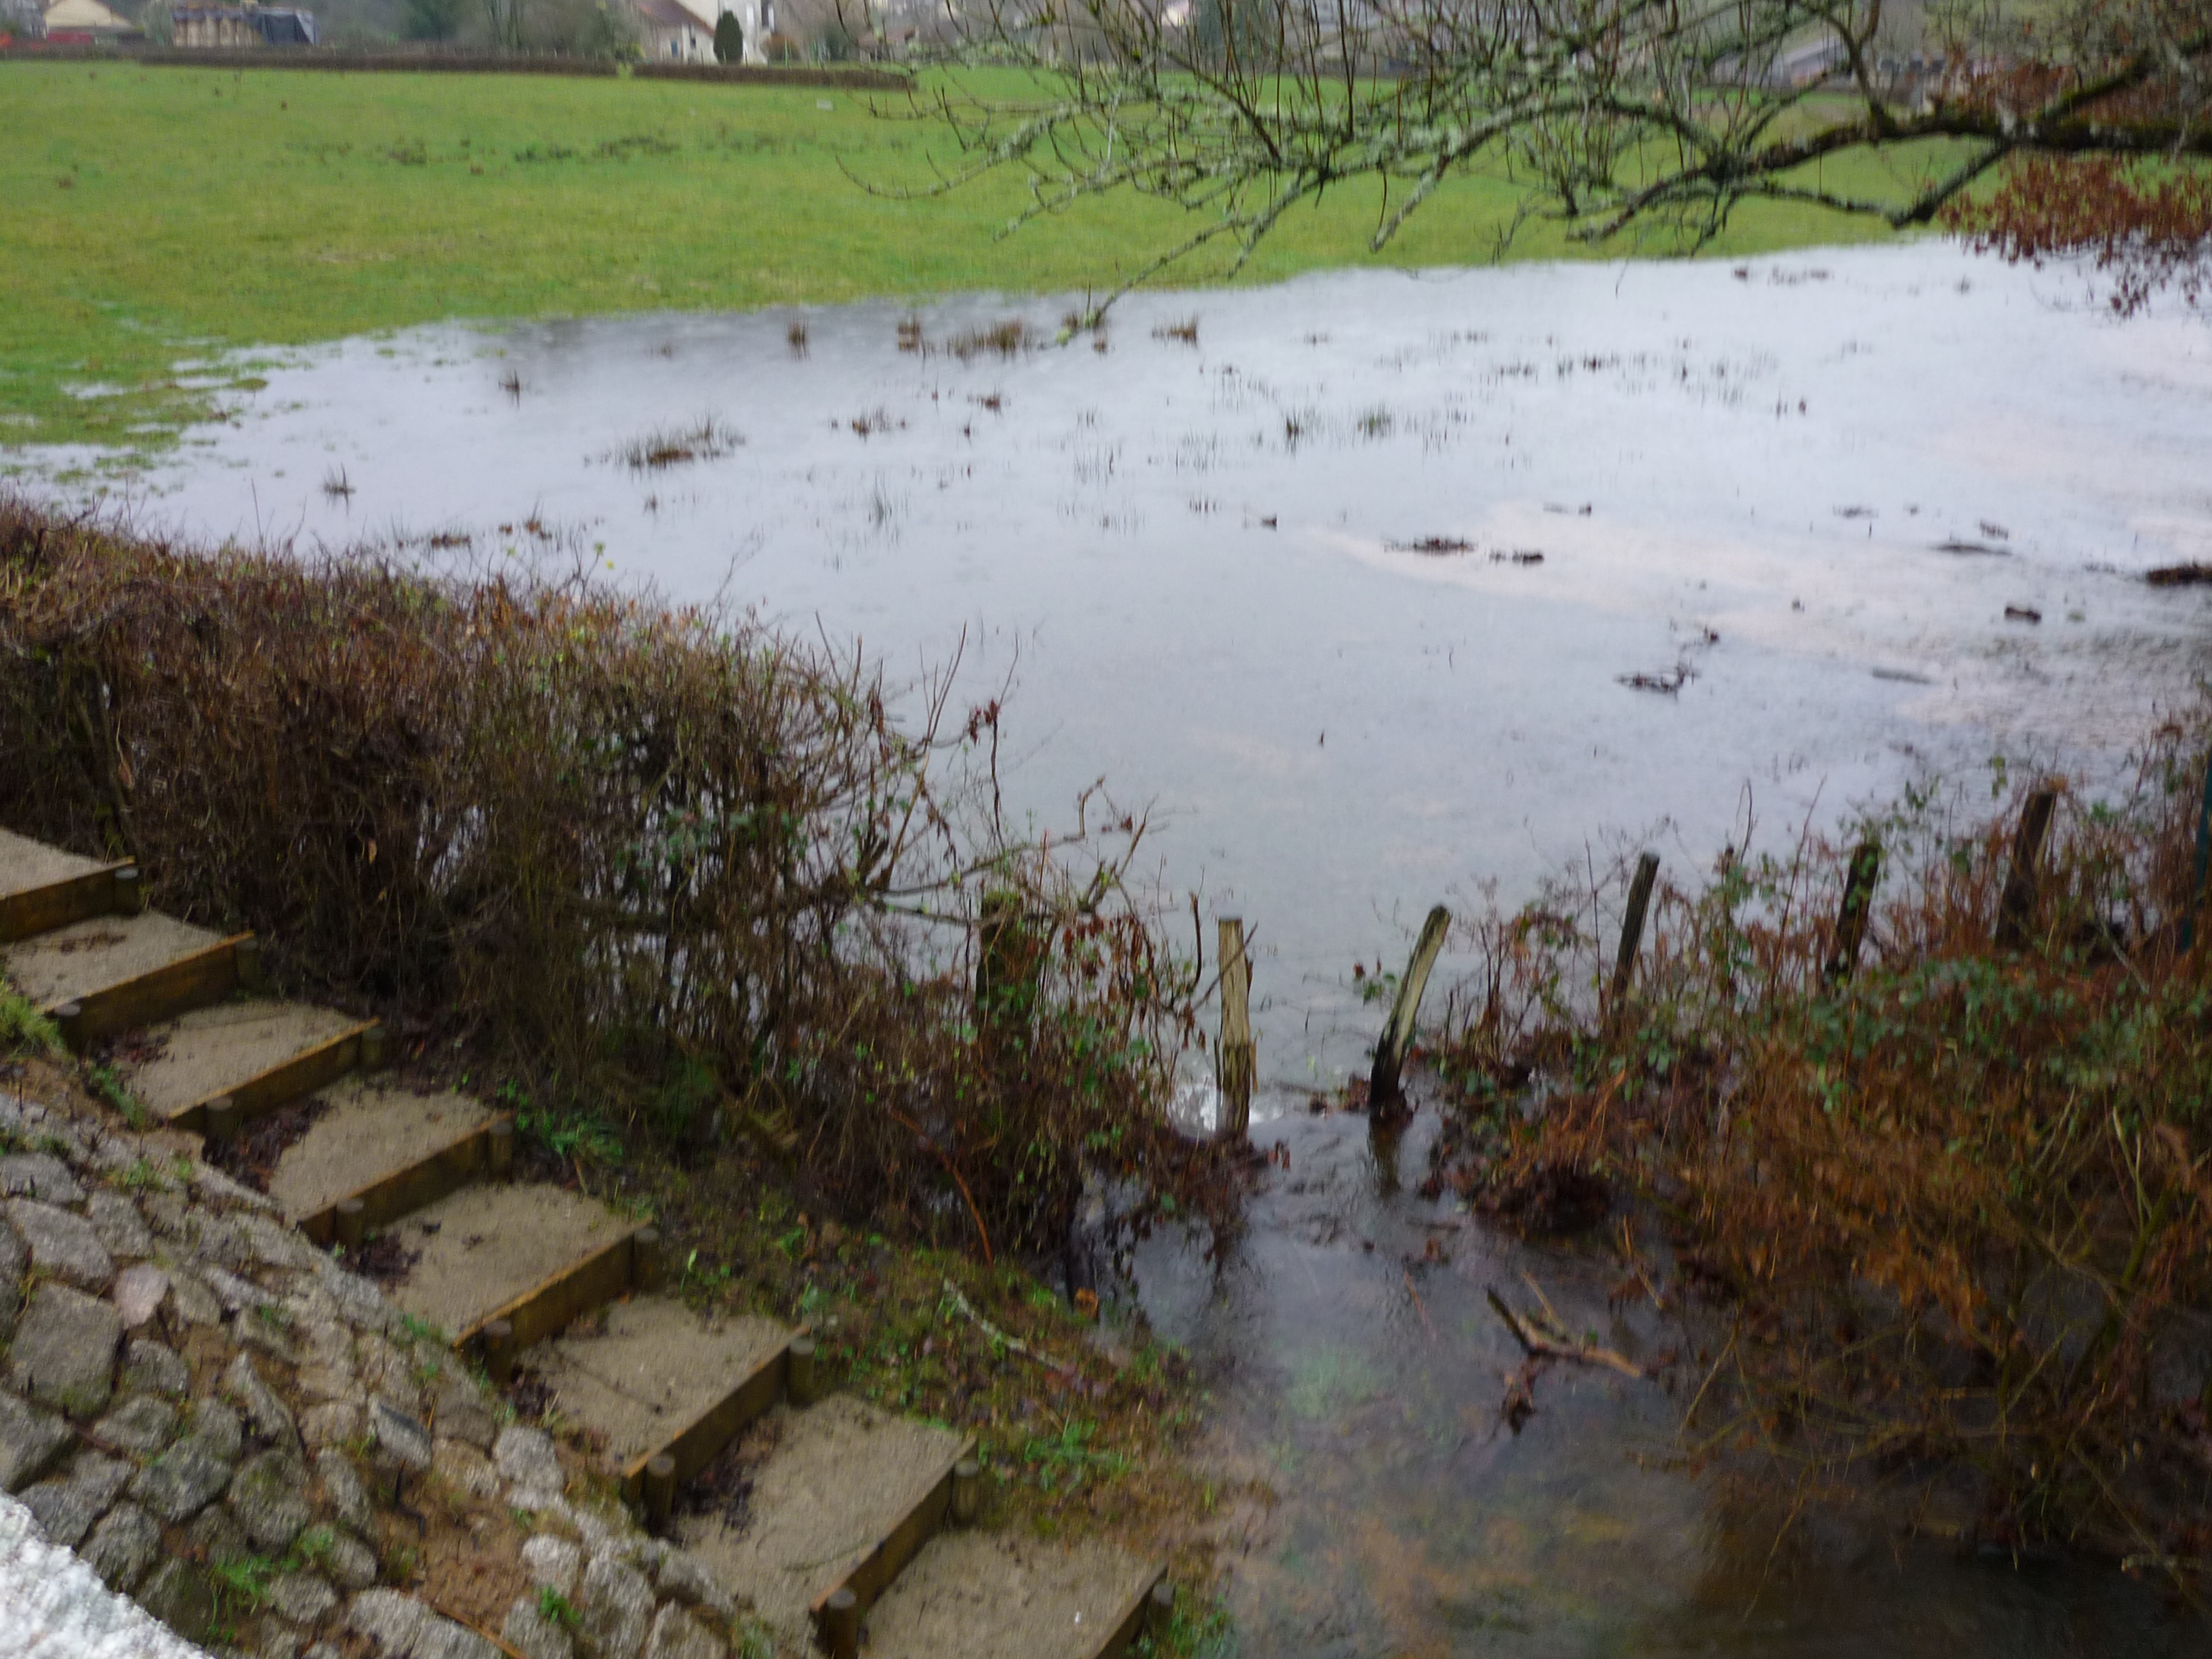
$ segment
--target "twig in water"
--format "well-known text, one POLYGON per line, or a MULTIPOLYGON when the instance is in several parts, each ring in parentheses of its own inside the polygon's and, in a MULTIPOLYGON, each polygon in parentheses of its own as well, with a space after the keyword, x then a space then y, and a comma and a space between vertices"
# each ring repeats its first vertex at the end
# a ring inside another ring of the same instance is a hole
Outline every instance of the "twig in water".
POLYGON ((1534 1316, 1517 1316, 1492 1289, 1486 1291, 1490 1304, 1529 1355, 1608 1366, 1631 1376, 1643 1380, 1649 1373, 1614 1350, 1595 1345, 1574 1342, 1565 1333, 1534 1316))

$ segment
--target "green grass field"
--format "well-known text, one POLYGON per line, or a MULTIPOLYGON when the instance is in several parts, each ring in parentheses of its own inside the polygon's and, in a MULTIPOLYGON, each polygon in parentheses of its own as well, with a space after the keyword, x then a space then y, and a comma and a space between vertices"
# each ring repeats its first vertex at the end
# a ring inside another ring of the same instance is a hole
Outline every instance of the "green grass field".
MULTIPOLYGON (((0 76, 0 444, 158 445, 212 410, 241 368, 205 365, 220 348, 298 344, 451 318, 512 319, 658 309, 746 308, 988 289, 1020 294, 1103 287, 1191 228, 1173 208, 1120 197, 1001 236, 1024 198, 1017 180, 998 178, 940 199, 902 203, 866 194, 846 173, 884 183, 916 180, 951 145, 941 128, 874 118, 858 97, 805 89, 534 77, 211 71, 122 65, 3 63, 0 76)), ((1488 262, 1515 201, 1507 185, 1463 179, 1439 194, 1380 258, 1399 267, 1488 262)), ((1378 195, 1354 189, 1291 217, 1247 270, 1246 281, 1365 262, 1378 195)), ((1741 216, 1719 253, 1874 237, 1879 227, 1814 210, 1775 208, 1741 216)), ((1515 244, 1514 258, 1575 252, 1553 227, 1534 226, 1515 244)), ((1218 261, 1178 280, 1218 279, 1218 261)))

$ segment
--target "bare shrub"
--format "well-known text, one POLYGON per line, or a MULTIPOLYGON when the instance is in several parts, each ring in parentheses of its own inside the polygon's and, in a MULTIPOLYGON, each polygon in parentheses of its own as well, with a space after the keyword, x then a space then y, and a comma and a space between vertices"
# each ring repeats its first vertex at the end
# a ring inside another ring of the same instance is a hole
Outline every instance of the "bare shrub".
POLYGON ((635 471, 655 471, 701 460, 719 459, 730 453, 744 441, 742 435, 709 415, 684 426, 656 428, 617 448, 610 455, 635 471))
POLYGON ((182 550, 0 501, 0 822, 63 844, 135 857, 164 908, 264 933, 289 984, 459 1035, 544 1091, 681 1143, 737 1124, 787 1151, 828 1203, 986 1250, 1057 1247, 1086 1179, 1127 1194, 1133 1227, 1165 1211, 1227 1225, 1232 1211, 1221 1153, 1181 1139, 1164 1113, 1194 986, 1121 878, 1144 825, 1115 813, 1043 848, 1005 837, 994 811, 998 705, 950 714, 948 677, 920 689, 917 730, 898 724, 879 673, 857 656, 781 637, 742 616, 662 608, 572 579, 428 580, 384 558, 182 550), (988 899, 997 964, 979 996, 977 924, 988 899))
MULTIPOLYGON (((1705 884, 1660 889, 1635 988, 1611 1002, 1612 905, 1626 860, 1603 883, 1563 881, 1516 914, 1491 909, 1465 937, 1483 968, 1453 989, 1440 1061, 1460 1101, 1435 1176, 1509 1221, 1539 1228, 1559 1223, 1558 1193, 1611 1188, 1663 1217, 1674 1252, 1669 1300, 1702 1293, 1729 1315, 1694 1447, 1771 1455, 1814 1486, 1971 1467, 1984 1478, 1981 1536, 2002 1546, 2061 1540, 2166 1564, 2203 1565, 2212 1549, 2202 1509, 2203 1468, 2212 1460, 2212 952, 2202 917, 2196 823, 2210 719, 2161 732, 2124 799, 2099 802, 2062 793, 2022 949, 1992 944, 2017 814, 1977 819, 1956 798, 1919 795, 1835 843, 1812 838, 1778 855, 1729 855, 1705 884), (1856 975, 1838 975, 1833 934, 1850 844, 1879 842, 1887 863, 1856 975)), ((1668 1275, 1649 1259, 1636 1262, 1645 1286, 1668 1275)))

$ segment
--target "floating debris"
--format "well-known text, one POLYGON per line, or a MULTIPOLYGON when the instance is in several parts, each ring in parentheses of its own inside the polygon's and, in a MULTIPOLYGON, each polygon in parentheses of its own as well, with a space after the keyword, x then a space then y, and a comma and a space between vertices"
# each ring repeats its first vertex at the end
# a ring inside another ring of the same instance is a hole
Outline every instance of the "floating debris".
POLYGON ((1545 558, 1544 553, 1537 550, 1517 549, 1491 553, 1490 562, 1507 562, 1522 566, 1531 566, 1541 564, 1545 558))
POLYGON ((2212 583, 2212 566, 2199 562, 2190 562, 2154 568, 2146 574, 2144 579, 2148 585, 2157 587, 2183 586, 2212 583))
POLYGON ((1875 679, 1920 685, 1932 685, 1936 682, 1929 677, 1907 670, 1878 667, 1870 671, 1875 679))
POLYGON ((1674 696, 1696 674, 1686 663, 1679 662, 1671 668, 1656 672, 1636 672, 1615 677, 1618 683, 1631 689, 1674 696))
POLYGON ((2008 620, 2024 622, 2033 624, 2041 623, 2042 616, 2041 611, 2030 607, 2008 605, 2004 607, 2004 617, 2008 620))
POLYGON ((1854 505, 1832 508, 1832 514, 1840 519, 1850 520, 1871 519, 1877 516, 1875 509, 1865 506, 1854 505))
POLYGON ((1408 542, 1386 544, 1390 550, 1413 552, 1432 556, 1443 556, 1465 554, 1475 550, 1475 544, 1467 539, 1440 535, 1430 535, 1408 542))
POLYGON ((635 471, 653 471, 703 459, 718 459, 727 454, 744 441, 741 436, 711 416, 703 417, 689 427, 656 428, 611 452, 610 455, 635 471))
POLYGON ((2009 556, 2009 550, 1990 544, 1985 542, 1970 541, 1954 538, 1934 544, 1934 550, 1954 556, 2009 556))
POLYGON ((1993 540, 2008 540, 2010 536, 2008 529, 1998 524, 1987 520, 1980 520, 1978 526, 1983 535, 1993 540))

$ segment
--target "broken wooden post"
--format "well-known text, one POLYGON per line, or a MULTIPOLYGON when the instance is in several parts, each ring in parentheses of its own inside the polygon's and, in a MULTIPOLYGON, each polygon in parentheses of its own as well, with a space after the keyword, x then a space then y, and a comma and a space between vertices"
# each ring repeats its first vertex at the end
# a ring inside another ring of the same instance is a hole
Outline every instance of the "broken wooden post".
POLYGON ((337 1241, 349 1256, 358 1252, 364 1243, 366 1227, 364 1202, 359 1199, 347 1199, 339 1201, 335 1207, 334 1231, 337 1241))
POLYGON ((512 1175, 514 1137, 514 1125, 511 1118, 491 1124, 487 1133, 488 1172, 492 1180, 507 1181, 512 1175))
POLYGON ((832 1659, 857 1659, 859 1650, 860 1607, 857 1596, 850 1588, 842 1587, 834 1591, 823 1601, 820 1625, 821 1643, 832 1659))
POLYGON ((134 915, 142 913, 146 904, 139 869, 133 866, 118 869, 112 877, 112 903, 113 911, 118 915, 134 915))
POLYGON ((1649 902, 1660 864, 1656 854, 1648 851, 1640 855, 1630 888, 1610 993, 1610 1003, 1617 1007, 1626 995, 1631 984, 1648 912, 1649 902))
POLYGON ((503 1318, 487 1322, 482 1331, 483 1360, 488 1376, 495 1389, 505 1390, 511 1383, 515 1353, 512 1322, 503 1318))
POLYGON ((1222 917, 1218 923, 1221 1024, 1217 1054, 1217 1079, 1221 1103, 1218 1133, 1221 1139, 1241 1143, 1248 1137, 1251 1100, 1255 1078, 1255 1047, 1249 1019, 1249 969, 1241 917, 1222 917))
POLYGON ((1404 1104, 1400 1074, 1413 1042, 1418 1009, 1431 972, 1448 934, 1450 915, 1447 908, 1438 904, 1429 914, 1398 989, 1388 1024, 1376 1048, 1369 1094, 1370 1112, 1388 1115, 1396 1115, 1404 1104))
POLYGON ((242 1127, 242 1115, 233 1096, 216 1097, 206 1105, 204 1115, 204 1139, 210 1145, 219 1147, 227 1146, 235 1139, 242 1127))
POLYGON ((1176 1600, 1175 1586, 1168 1580, 1163 1577, 1152 1586, 1147 1596, 1145 1611, 1145 1632, 1158 1645, 1163 1643, 1168 1635, 1172 1622, 1176 1600))
POLYGON ((1823 969, 1823 981, 1832 986, 1847 982, 1855 971, 1881 863, 1880 842, 1870 838, 1856 848, 1849 867, 1842 902, 1835 926, 1831 952, 1823 969))
POLYGON ((951 1518, 956 1524, 967 1527, 975 1522, 979 1510, 981 1482, 981 1465, 976 1458, 966 1457, 958 1461, 953 1468, 951 1504, 951 1518))
POLYGON ((649 1293, 658 1289, 662 1272, 662 1237, 657 1227, 647 1226, 638 1229, 632 1237, 631 1274, 633 1287, 641 1293, 649 1293))
POLYGON ((53 1018, 64 1045, 72 1052, 81 1052, 84 1041, 82 1003, 73 1000, 61 1005, 54 1010, 53 1018))
POLYGON ((388 1039, 386 1029, 380 1022, 372 1025, 362 1033, 358 1054, 359 1067, 364 1073, 382 1069, 387 1057, 388 1039))
POLYGON ((248 991, 258 991, 264 988, 264 979, 261 942, 258 938, 250 936, 239 941, 234 950, 236 978, 240 988, 248 991))
POLYGON ((799 1407, 811 1406, 817 1397, 816 1346, 812 1336, 803 1334, 793 1339, 787 1346, 786 1391, 791 1405, 799 1407))
POLYGON ((672 1513, 676 1486, 676 1464, 673 1456, 663 1452, 648 1459, 643 1471, 642 1489, 648 1529, 658 1535, 665 1533, 672 1513))
POLYGON ((2018 951, 2025 946, 2032 928, 2038 895, 2039 860, 2055 805, 2056 791, 2045 787, 2033 792, 2026 802, 2014 838, 2010 865, 2001 896, 1993 944, 2000 951, 2018 951))

